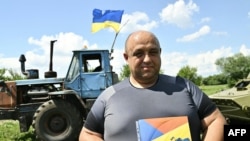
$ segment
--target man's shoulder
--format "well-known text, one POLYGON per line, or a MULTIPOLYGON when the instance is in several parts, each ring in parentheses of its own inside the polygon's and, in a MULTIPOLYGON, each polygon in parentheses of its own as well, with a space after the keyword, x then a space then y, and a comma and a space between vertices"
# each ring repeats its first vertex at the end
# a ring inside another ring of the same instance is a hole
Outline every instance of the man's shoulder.
POLYGON ((127 86, 131 85, 130 84, 129 80, 130 79, 126 78, 117 83, 111 86, 117 88, 127 86))
POLYGON ((178 76, 173 76, 164 74, 160 74, 159 77, 159 83, 157 84, 164 85, 169 84, 173 86, 179 86, 186 87, 188 82, 188 80, 183 77, 176 75, 178 76))
POLYGON ((171 75, 163 74, 159 74, 159 76, 164 78, 171 79, 186 79, 178 75, 171 75))
POLYGON ((102 95, 107 95, 111 96, 122 89, 126 88, 131 86, 129 81, 127 78, 109 87, 103 91, 102 95))
POLYGON ((173 76, 164 74, 160 74, 159 76, 159 80, 160 82, 171 83, 176 83, 176 80, 178 76, 173 76))

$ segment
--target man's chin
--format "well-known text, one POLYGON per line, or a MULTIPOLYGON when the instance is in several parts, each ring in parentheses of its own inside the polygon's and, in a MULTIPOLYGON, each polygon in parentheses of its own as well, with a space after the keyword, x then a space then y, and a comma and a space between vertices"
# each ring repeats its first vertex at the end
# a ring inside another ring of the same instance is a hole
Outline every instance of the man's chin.
POLYGON ((153 72, 149 73, 143 73, 142 77, 145 79, 150 79, 154 77, 155 77, 155 73, 151 73, 153 72))

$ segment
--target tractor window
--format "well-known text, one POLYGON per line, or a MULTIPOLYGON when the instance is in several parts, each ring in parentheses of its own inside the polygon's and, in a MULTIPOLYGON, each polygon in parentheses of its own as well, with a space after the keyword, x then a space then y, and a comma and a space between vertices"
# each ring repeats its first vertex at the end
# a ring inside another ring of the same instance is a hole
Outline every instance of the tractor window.
POLYGON ((83 66, 82 70, 85 72, 97 72, 102 70, 102 67, 101 54, 85 54, 82 56, 83 60, 83 66))
POLYGON ((79 61, 77 57, 75 55, 71 63, 68 74, 67 79, 69 81, 75 78, 76 74, 77 75, 79 71, 79 61))

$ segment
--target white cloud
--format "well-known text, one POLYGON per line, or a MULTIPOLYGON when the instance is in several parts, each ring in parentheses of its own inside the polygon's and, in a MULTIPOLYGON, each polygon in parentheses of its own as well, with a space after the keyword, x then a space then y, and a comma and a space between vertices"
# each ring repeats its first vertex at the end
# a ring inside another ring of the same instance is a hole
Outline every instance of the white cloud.
POLYGON ((242 45, 241 45, 240 49, 240 53, 241 53, 246 56, 249 55, 250 55, 250 48, 247 48, 245 44, 244 44, 242 45))
MULTIPOLYGON (((44 78, 44 72, 49 71, 49 41, 55 39, 59 40, 55 44, 54 48, 53 65, 54 66, 53 70, 57 72, 58 77, 65 77, 72 55, 72 50, 82 49, 83 45, 88 45, 90 49, 97 49, 99 45, 89 45, 87 41, 80 36, 73 33, 59 33, 58 35, 52 36, 44 36, 39 39, 29 38, 29 43, 37 45, 37 49, 32 51, 25 52, 26 60, 26 69, 39 69, 40 78, 44 78)), ((180 69, 184 66, 188 65, 193 67, 197 67, 197 72, 199 75, 206 76, 219 73, 214 63, 219 58, 223 57, 227 57, 233 55, 231 47, 219 47, 221 48, 210 51, 204 52, 197 54, 189 54, 185 52, 162 52, 162 69, 165 74, 176 75, 180 69)), ((123 65, 126 63, 123 58, 123 49, 117 49, 112 53, 114 58, 111 62, 114 71, 119 75, 123 65)), ((20 72, 20 66, 19 57, 15 58, 4 58, 0 57, 0 62, 1 66, 7 68, 11 68, 20 72)), ((240 52, 247 54, 250 54, 250 48, 243 44, 240 48, 240 52)))
POLYGON ((197 73, 201 75, 209 75, 213 74, 218 73, 217 67, 216 67, 215 63, 217 59, 224 57, 232 56, 233 55, 232 51, 230 47, 224 48, 226 47, 221 47, 221 48, 206 52, 198 54, 193 56, 189 56, 188 63, 191 66, 197 67, 197 73))
MULTIPOLYGON (((73 52, 72 54, 72 50, 83 49, 84 45, 88 46, 92 49, 92 48, 96 48, 96 45, 90 46, 89 46, 88 41, 85 40, 80 36, 73 33, 59 33, 59 34, 52 36, 43 35, 39 40, 32 37, 31 36, 28 40, 29 43, 37 46, 38 47, 33 50, 29 51, 24 54, 26 58, 25 67, 25 69, 39 69, 40 76, 38 77, 43 78, 44 78, 44 72, 45 72, 49 71, 50 49, 50 41, 53 40, 57 40, 54 45, 53 54, 53 70, 57 72, 58 76, 63 77, 64 77, 68 68, 73 52)), ((20 63, 17 58, 2 58, 0 62, 2 66, 7 68, 11 68, 17 71, 18 72, 20 72, 20 63)))
POLYGON ((179 0, 174 3, 175 4, 170 4, 162 10, 159 14, 162 22, 164 22, 177 25, 179 27, 185 28, 186 27, 192 26, 192 16, 194 12, 198 12, 199 11, 199 7, 191 0, 186 4, 184 0, 179 0))
POLYGON ((113 69, 119 76, 122 68, 122 66, 126 64, 126 62, 123 57, 124 50, 122 49, 118 49, 114 50, 114 51, 113 55, 112 55, 114 59, 111 60, 111 64, 113 67, 113 69))
POLYGON ((226 47, 221 47, 221 48, 206 52, 198 54, 190 54, 177 52, 167 53, 163 53, 162 56, 162 70, 163 70, 165 74, 174 75, 176 75, 181 68, 187 65, 192 66, 190 67, 195 67, 197 68, 197 72, 199 75, 206 76, 219 73, 219 70, 217 70, 215 63, 216 60, 222 57, 226 57, 232 55, 234 55, 233 54, 230 47, 224 48, 226 47))
POLYGON ((29 38, 28 41, 31 45, 32 44, 36 45, 40 47, 39 49, 46 55, 49 55, 50 51, 50 41, 53 40, 57 40, 54 45, 54 50, 55 54, 65 55, 69 54, 75 49, 80 49, 84 48, 85 45, 88 46, 88 41, 85 40, 80 36, 70 32, 68 33, 60 33, 56 35, 52 36, 43 35, 40 39, 35 39, 32 37, 29 38))
POLYGON ((140 12, 135 12, 130 15, 128 14, 124 14, 122 19, 121 26, 121 32, 124 33, 126 32, 129 33, 136 30, 150 30, 157 27, 158 25, 157 21, 151 20, 150 19, 146 13, 140 12))
POLYGON ((210 27, 206 25, 202 27, 199 29, 200 30, 196 32, 185 36, 181 38, 179 38, 178 37, 177 42, 187 42, 192 41, 196 39, 200 38, 200 37, 210 33, 210 27))
POLYGON ((206 18, 202 18, 200 22, 200 24, 210 22, 211 20, 211 18, 209 17, 204 17, 206 18))

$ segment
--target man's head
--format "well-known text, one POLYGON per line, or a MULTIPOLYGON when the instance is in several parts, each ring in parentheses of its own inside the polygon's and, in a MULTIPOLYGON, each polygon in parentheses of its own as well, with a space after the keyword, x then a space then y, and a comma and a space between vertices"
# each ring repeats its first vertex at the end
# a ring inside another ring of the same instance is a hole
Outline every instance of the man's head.
POLYGON ((160 71, 161 61, 160 55, 161 51, 160 44, 157 38, 153 33, 147 31, 143 31, 142 30, 131 33, 128 37, 125 44, 125 50, 124 57, 128 64, 130 69, 131 74, 130 78, 140 84, 146 84, 155 83, 158 77, 159 71, 160 71))

